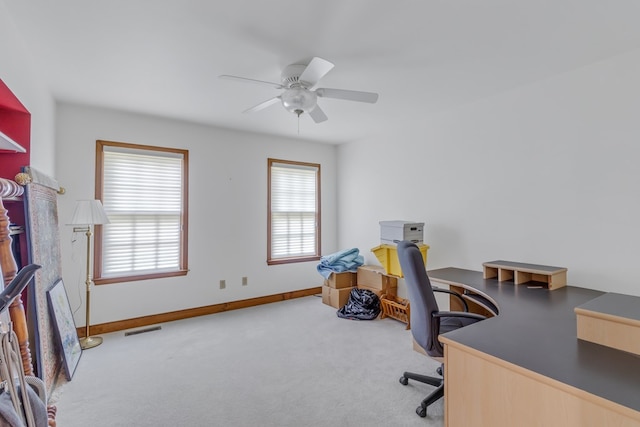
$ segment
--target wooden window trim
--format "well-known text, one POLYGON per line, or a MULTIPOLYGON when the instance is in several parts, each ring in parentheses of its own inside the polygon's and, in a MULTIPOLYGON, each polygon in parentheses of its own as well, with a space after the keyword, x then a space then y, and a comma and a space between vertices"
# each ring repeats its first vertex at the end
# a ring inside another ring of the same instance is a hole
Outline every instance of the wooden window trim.
POLYGON ((267 189, 268 193, 267 202, 267 265, 276 265, 320 260, 321 255, 321 165, 318 163, 313 163, 285 160, 272 158, 268 158, 268 176, 267 189), (311 256, 307 256, 272 259, 271 242, 271 225, 272 221, 271 214, 271 168, 274 163, 278 163, 311 167, 317 168, 316 195, 316 254, 311 256))
POLYGON ((183 199, 182 203, 181 216, 182 231, 180 253, 180 269, 168 272, 102 278, 102 242, 103 234, 101 225, 94 226, 93 282, 97 285, 136 281, 188 275, 188 221, 189 193, 188 189, 189 167, 189 150, 146 145, 100 140, 96 140, 96 160, 95 198, 102 201, 103 197, 103 150, 105 146, 120 147, 131 149, 179 153, 183 156, 183 165, 181 178, 183 199))

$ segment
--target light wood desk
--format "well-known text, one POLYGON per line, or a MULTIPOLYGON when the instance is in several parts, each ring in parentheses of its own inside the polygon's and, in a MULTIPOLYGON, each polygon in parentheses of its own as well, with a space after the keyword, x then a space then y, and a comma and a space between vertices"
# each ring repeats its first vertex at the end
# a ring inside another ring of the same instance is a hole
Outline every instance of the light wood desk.
POLYGON ((607 293, 574 309, 577 317, 577 333, 579 338, 584 340, 633 353, 640 356, 640 297, 613 293, 607 293))
POLYGON ((445 345, 445 424, 449 427, 487 426, 602 427, 640 427, 640 356, 577 339, 575 308, 599 296, 602 292, 570 286, 554 290, 536 288, 490 279, 483 279, 483 273, 455 268, 445 268, 427 272, 434 285, 443 284, 462 290, 476 290, 498 305, 500 315, 441 336, 441 340, 445 345))

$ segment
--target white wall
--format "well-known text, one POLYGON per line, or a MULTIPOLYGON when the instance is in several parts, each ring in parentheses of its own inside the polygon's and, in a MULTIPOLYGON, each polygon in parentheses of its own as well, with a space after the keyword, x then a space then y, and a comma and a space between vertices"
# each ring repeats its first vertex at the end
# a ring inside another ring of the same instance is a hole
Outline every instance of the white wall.
POLYGON ((499 259, 567 267, 569 284, 609 291, 640 295, 637 270, 640 250, 640 49, 626 54, 429 118, 409 117, 391 133, 341 146, 339 150, 339 246, 358 246, 371 264, 377 262, 370 249, 379 243, 379 220, 402 219, 425 222, 425 241, 431 246, 428 256, 428 268, 452 266, 481 270, 483 262, 499 259))
MULTIPOLYGON (((57 104, 57 178, 67 190, 66 195, 59 197, 60 224, 69 222, 77 199, 94 198, 95 143, 97 139, 188 149, 190 162, 189 201, 189 275, 182 277, 95 286, 92 292, 92 324, 101 323, 320 286, 323 278, 316 271, 317 262, 311 262, 272 266, 266 265, 267 187, 267 157, 320 163, 322 182, 322 246, 324 254, 336 251, 336 146, 232 131, 165 119, 70 104, 57 104), (226 290, 219 289, 220 279, 226 280, 226 290), (242 276, 248 276, 248 286, 241 286, 242 276)), ((72 228, 62 225, 61 230, 64 280, 78 325, 84 325, 84 279, 86 243, 84 233, 72 233, 72 228)))
POLYGON ((54 131, 55 107, 51 93, 46 87, 42 78, 42 70, 35 66, 31 57, 10 18, 9 14, 4 3, 0 1, 0 77, 31 114, 31 165, 51 176, 55 176, 55 154, 54 131))

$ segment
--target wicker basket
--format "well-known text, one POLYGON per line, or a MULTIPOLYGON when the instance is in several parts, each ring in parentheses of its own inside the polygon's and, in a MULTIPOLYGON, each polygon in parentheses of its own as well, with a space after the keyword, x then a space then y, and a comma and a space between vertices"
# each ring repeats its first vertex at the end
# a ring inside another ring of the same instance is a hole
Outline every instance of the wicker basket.
POLYGON ((410 329, 410 308, 409 301, 405 300, 392 295, 383 294, 380 299, 382 311, 380 318, 382 319, 388 317, 392 318, 407 324, 406 329, 410 329))

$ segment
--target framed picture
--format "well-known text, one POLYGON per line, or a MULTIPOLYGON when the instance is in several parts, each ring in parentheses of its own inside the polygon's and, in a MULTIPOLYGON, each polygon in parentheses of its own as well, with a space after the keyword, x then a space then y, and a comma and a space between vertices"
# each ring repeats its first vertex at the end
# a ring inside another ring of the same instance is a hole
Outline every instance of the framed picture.
POLYGON ((82 351, 73 317, 63 281, 60 278, 47 293, 50 310, 54 325, 54 327, 62 353, 65 371, 67 380, 71 380, 80 358, 82 351))

